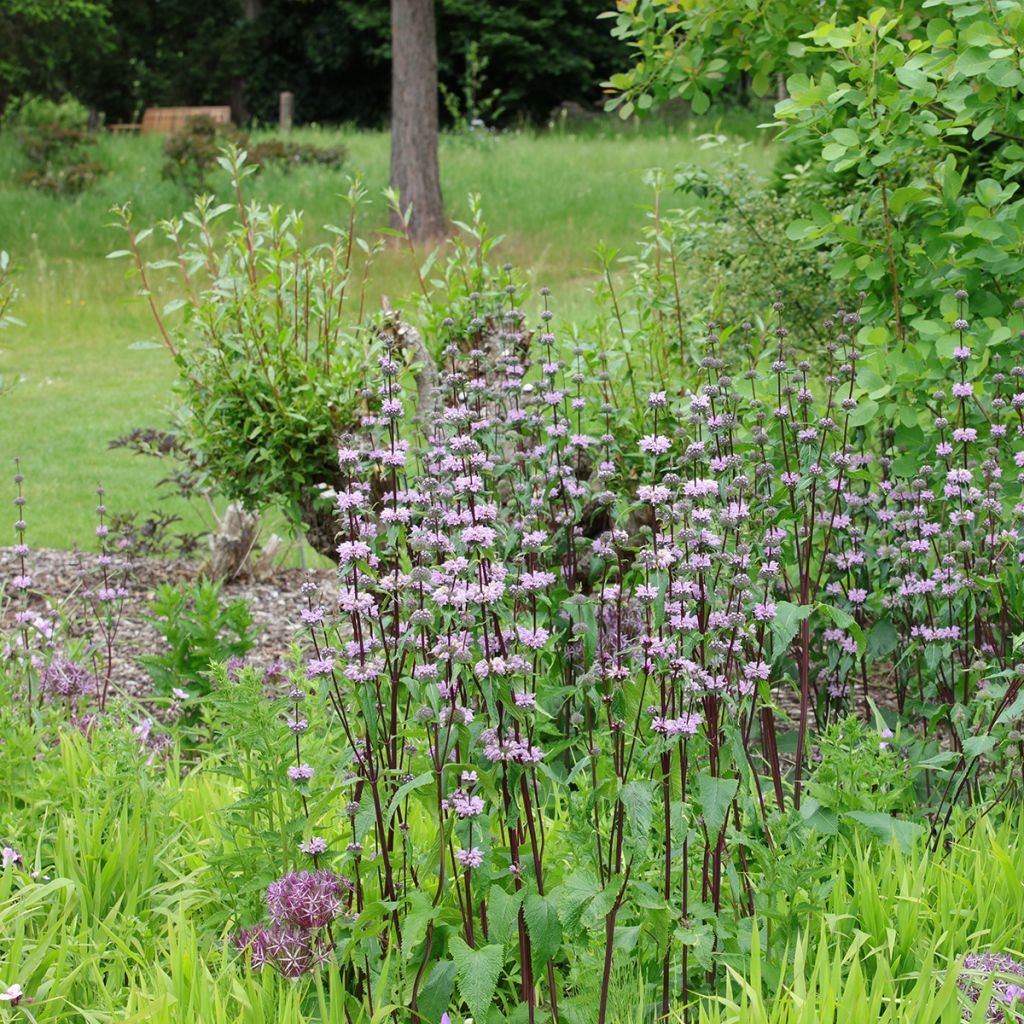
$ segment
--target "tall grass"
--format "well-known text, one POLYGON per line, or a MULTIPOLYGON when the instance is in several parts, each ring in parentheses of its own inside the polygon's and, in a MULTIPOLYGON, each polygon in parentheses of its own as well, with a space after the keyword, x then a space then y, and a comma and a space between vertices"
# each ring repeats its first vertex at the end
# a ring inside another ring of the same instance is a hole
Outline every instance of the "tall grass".
MULTIPOLYGON (((21 383, 3 402, 0 418, 0 459, 21 455, 32 487, 32 543, 67 548, 91 535, 89 493, 102 478, 112 509, 143 508, 163 466, 105 448, 108 440, 136 426, 166 423, 174 370, 165 352, 154 346, 152 320, 122 276, 122 266, 104 258, 124 241, 110 226, 110 207, 130 200, 140 226, 184 210, 191 200, 182 188, 161 177, 160 137, 101 136, 94 155, 114 169, 92 189, 74 198, 45 196, 15 184, 20 158, 12 136, 0 134, 0 243, 21 267, 17 313, 26 326, 6 331, 0 341, 0 377, 21 383)), ((739 158, 766 172, 775 156, 771 143, 755 131, 756 115, 727 122, 733 141, 724 148, 702 149, 701 134, 724 129, 721 124, 703 118, 657 132, 513 134, 481 138, 445 137, 441 147, 442 182, 451 218, 465 217, 469 192, 480 192, 491 229, 506 236, 502 257, 528 270, 535 284, 551 286, 562 323, 586 317, 597 243, 626 249, 637 236, 650 195, 642 176, 649 167, 704 166, 739 158)), ((341 217, 346 175, 358 172, 373 198, 362 233, 371 235, 387 222, 382 193, 387 184, 388 138, 384 133, 306 129, 299 138, 347 145, 350 156, 344 171, 302 167, 289 173, 271 169, 257 177, 253 198, 304 210, 311 235, 341 217)), ((376 265, 370 292, 396 301, 415 287, 415 269, 408 258, 392 249, 376 265)))
MULTIPOLYGON (((346 999, 331 973, 297 982, 248 971, 226 943, 226 932, 237 922, 225 921, 217 876, 207 861, 225 840, 222 812, 241 796, 237 784, 208 761, 183 773, 177 761, 150 768, 130 757, 128 748, 91 751, 81 738, 67 734, 30 775, 12 773, 19 754, 0 766, 0 838, 17 843, 35 880, 8 868, 0 878, 0 989, 17 982, 33 1001, 22 1008, 0 1008, 0 1020, 35 1020, 42 1024, 133 1022, 227 1024, 342 1024, 346 999)), ((730 976, 719 995, 691 1008, 690 1020, 708 1024, 822 1024, 843 1021, 880 1021, 895 1024, 952 1024, 962 1013, 954 985, 956 964, 968 951, 1020 951, 1024 910, 1024 814, 1018 808, 1000 823, 985 819, 947 850, 930 855, 918 847, 907 853, 877 841, 837 843, 830 868, 834 883, 824 903, 809 910, 800 938, 784 963, 767 962, 764 925, 752 931, 749 967, 730 976)), ((657 1008, 639 976, 624 963, 615 978, 611 1018, 619 1024, 648 1024, 657 1008)), ((596 979, 582 971, 568 1021, 587 1020, 589 1000, 596 1002, 596 979)), ((374 1020, 389 1020, 399 997, 382 985, 374 1020)), ((682 1007, 673 1007, 674 1020, 682 1020, 682 1007)))

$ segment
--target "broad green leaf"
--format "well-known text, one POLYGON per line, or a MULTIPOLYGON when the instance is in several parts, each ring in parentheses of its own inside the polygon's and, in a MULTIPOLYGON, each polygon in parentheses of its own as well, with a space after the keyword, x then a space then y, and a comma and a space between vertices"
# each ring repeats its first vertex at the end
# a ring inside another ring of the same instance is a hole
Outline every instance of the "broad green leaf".
POLYGON ((811 615, 814 609, 812 605, 804 605, 800 606, 787 602, 779 602, 776 607, 776 616, 771 625, 774 646, 773 651, 776 660, 785 655, 789 647, 800 628, 800 623, 811 615))
POLYGON ((731 803, 737 791, 739 779, 716 777, 702 772, 697 781, 702 813, 708 832, 709 842, 714 843, 725 823, 731 803))
POLYGON ((492 1002, 503 963, 503 946, 493 944, 473 949, 460 936, 452 936, 448 944, 457 968, 459 993, 470 1009, 474 1019, 484 1020, 492 1002))
POLYGON ((555 956, 561 944, 562 932, 555 902, 552 898, 535 894, 526 896, 524 907, 524 916, 531 945, 534 965, 542 965, 555 956))
POLYGON ((903 820, 882 812, 869 812, 853 811, 847 813, 848 817, 862 824, 883 840, 897 842, 905 852, 910 852, 917 838, 923 831, 923 826, 915 822, 903 820))
POLYGON ((509 893, 497 885, 492 885, 487 894, 487 907, 488 941, 496 943, 501 943, 507 950, 518 935, 518 913, 524 897, 523 891, 509 893))

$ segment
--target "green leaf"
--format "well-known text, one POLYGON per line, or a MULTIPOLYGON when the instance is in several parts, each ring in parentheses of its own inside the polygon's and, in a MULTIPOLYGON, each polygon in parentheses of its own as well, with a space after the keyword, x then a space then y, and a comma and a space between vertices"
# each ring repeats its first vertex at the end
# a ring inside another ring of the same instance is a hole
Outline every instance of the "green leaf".
POLYGON ((507 949, 518 935, 518 912, 524 896, 524 891, 509 893, 496 885, 492 885, 488 892, 487 903, 488 941, 500 943, 507 949))
POLYGON ((879 403, 869 398, 868 398, 866 399, 861 399, 849 415, 848 421, 850 426, 858 427, 867 425, 876 415, 879 409, 879 403))
POLYGON ((396 811, 408 794, 432 781, 434 777, 433 771, 427 771, 404 784, 396 791, 389 805, 384 824, 390 823, 396 811))
POLYGON ((443 960, 435 964, 419 994, 417 1008, 423 1020, 437 1021, 450 1005, 455 983, 456 965, 453 960, 443 960))
POLYGON ((696 89, 691 100, 693 112, 698 115, 705 113, 710 107, 710 99, 707 93, 696 89))
POLYGON ((633 781, 622 787, 620 798, 625 809, 627 829, 626 839, 634 849, 644 849, 648 841, 653 815, 653 801, 652 782, 633 781))
POLYGON ((601 890, 601 884, 593 874, 583 871, 578 871, 568 877, 562 885, 552 894, 557 902, 560 920, 566 930, 572 931, 579 927, 586 907, 601 890))
POLYGON ((787 602, 779 602, 776 607, 776 616, 771 625, 774 646, 773 651, 775 660, 785 655, 800 627, 800 623, 811 615, 813 611, 813 605, 804 605, 800 606, 787 602))
POLYGON ((452 936, 448 944, 457 968, 459 993, 470 1009, 474 1019, 484 1020, 492 1003, 503 962, 503 946, 493 944, 472 950, 460 936, 452 936))
POLYGON ((968 737, 963 744, 963 750, 965 757, 972 758, 980 757, 989 753, 995 746, 997 741, 995 736, 988 734, 968 737))
POLYGON ((800 816, 810 828, 823 834, 832 835, 838 834, 838 818, 834 811, 821 805, 819 801, 812 797, 808 797, 801 803, 800 816))
POLYGON ((544 964, 554 957, 561 945, 562 933, 554 899, 536 894, 532 894, 526 897, 524 905, 524 915, 532 949, 533 961, 535 966, 544 964))
POLYGON ((698 790, 704 821, 708 832, 709 842, 714 843, 724 826, 729 809, 738 787, 738 778, 722 778, 703 773, 697 778, 698 790))
POLYGON ((876 622, 869 632, 867 639, 867 646, 868 654, 874 659, 882 658, 891 653, 896 649, 898 642, 898 633, 891 621, 886 619, 876 622))
POLYGON ((869 812, 853 811, 847 813, 848 817, 862 824, 880 838, 886 841, 896 841, 905 852, 910 852, 916 839, 923 831, 923 826, 917 823, 896 818, 886 813, 880 812, 869 812))

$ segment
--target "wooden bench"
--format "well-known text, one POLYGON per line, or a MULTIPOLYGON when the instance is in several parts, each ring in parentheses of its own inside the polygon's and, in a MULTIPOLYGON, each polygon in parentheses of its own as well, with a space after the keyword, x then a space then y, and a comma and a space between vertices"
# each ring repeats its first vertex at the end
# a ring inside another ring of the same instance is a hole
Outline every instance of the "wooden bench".
POLYGON ((199 117, 206 117, 217 123, 227 124, 231 122, 231 108, 227 106, 198 106, 200 107, 146 108, 141 124, 142 134, 155 133, 171 133, 183 127, 190 118, 199 117))

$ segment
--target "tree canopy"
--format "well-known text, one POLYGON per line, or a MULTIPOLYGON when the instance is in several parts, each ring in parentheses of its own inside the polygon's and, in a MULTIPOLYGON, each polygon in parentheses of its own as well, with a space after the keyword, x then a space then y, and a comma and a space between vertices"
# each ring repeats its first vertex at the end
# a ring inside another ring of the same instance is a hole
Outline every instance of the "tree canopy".
MULTIPOLYGON (((145 106, 226 103, 240 81, 245 83, 245 108, 259 120, 276 119, 278 92, 288 89, 295 94, 298 120, 380 126, 388 121, 390 34, 388 5, 377 0, 256 0, 231 0, 215 5, 198 5, 190 0, 171 0, 142 4, 132 0, 7 0, 0 11, 0 104, 20 94, 72 95, 104 113, 108 121, 133 120, 145 106)), ((542 119, 562 101, 599 102, 599 83, 621 60, 621 45, 610 37, 607 24, 598 20, 607 0, 437 0, 439 79, 445 87, 457 93, 466 74, 470 43, 488 60, 486 89, 500 91, 506 118, 542 119)))

